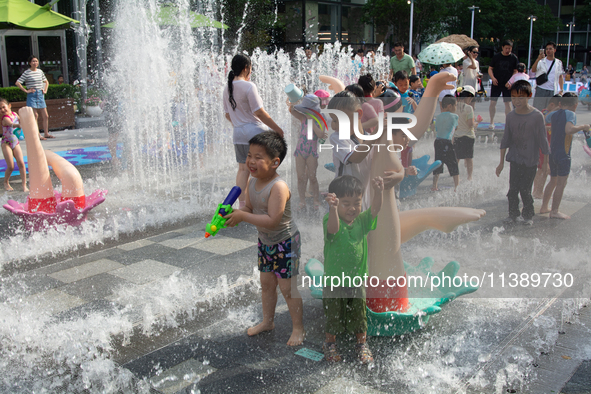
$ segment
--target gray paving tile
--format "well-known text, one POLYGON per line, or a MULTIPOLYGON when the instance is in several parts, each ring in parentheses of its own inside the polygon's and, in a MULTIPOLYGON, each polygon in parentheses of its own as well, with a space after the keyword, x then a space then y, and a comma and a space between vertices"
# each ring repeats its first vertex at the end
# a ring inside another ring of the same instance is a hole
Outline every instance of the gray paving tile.
POLYGON ((245 241, 241 239, 226 237, 218 234, 217 236, 207 239, 206 242, 202 242, 189 246, 192 248, 222 255, 227 255, 247 248, 253 245, 257 245, 253 242, 249 241, 245 241))
POLYGON ((115 255, 122 251, 114 247, 97 252, 91 253, 87 255, 79 257, 77 256, 72 257, 60 262, 44 267, 34 270, 39 273, 45 274, 49 274, 84 264, 95 261, 115 255))
POLYGON ((102 273, 108 272, 114 270, 124 267, 122 264, 108 259, 101 259, 96 261, 88 263, 50 274, 52 278, 59 280, 65 283, 70 283, 102 273))
POLYGON ((155 242, 147 239, 142 239, 135 241, 117 246, 118 249, 123 249, 121 250, 129 251, 137 249, 146 246, 150 245, 154 243, 155 242))
POLYGON ((154 260, 147 259, 116 270, 109 272, 109 274, 113 275, 139 285, 148 283, 160 278, 169 276, 173 273, 179 270, 179 268, 171 265, 161 263, 154 260))
POLYGON ((384 392, 373 389, 370 387, 364 386, 352 380, 348 379, 344 377, 338 377, 322 388, 315 393, 318 394, 348 393, 371 394, 379 394, 384 392))
POLYGON ((60 321, 65 321, 80 320, 88 318, 92 314, 96 314, 98 313, 106 317, 114 315, 117 311, 121 309, 122 307, 110 301, 104 300, 95 300, 72 308, 55 315, 54 318, 60 321))
POLYGON ((129 282, 119 277, 105 273, 101 273, 88 278, 82 279, 78 281, 70 283, 61 287, 60 290, 74 296, 90 301, 107 298, 112 295, 113 290, 122 286, 130 285, 129 282))
POLYGON ((124 251, 118 250, 119 253, 114 255, 110 257, 111 260, 116 261, 122 264, 127 265, 133 264, 147 259, 153 259, 157 260, 159 255, 164 255, 171 252, 175 250, 159 244, 154 243, 149 245, 134 249, 130 251, 124 251))
POLYGON ((0 299, 5 300, 13 296, 21 297, 24 295, 30 295, 61 286, 63 283, 44 274, 39 273, 36 271, 31 271, 24 273, 11 276, 0 281, 0 299))
POLYGON ((23 302, 24 306, 32 309, 47 312, 52 315, 54 315, 84 304, 88 302, 78 297, 73 296, 56 289, 51 289, 25 298, 24 297, 23 302))
POLYGON ((173 239, 175 238, 184 235, 181 233, 176 231, 173 231, 155 236, 146 239, 149 241, 157 243, 160 243, 167 240, 173 239))
POLYGON ((184 249, 175 250, 169 253, 159 256, 157 260, 164 263, 176 266, 180 268, 186 268, 200 263, 201 261, 212 258, 216 256, 216 254, 191 248, 182 248, 184 249))
POLYGON ((180 249, 200 243, 206 240, 202 234, 200 235, 192 233, 169 239, 165 240, 159 243, 165 246, 176 249, 180 249))

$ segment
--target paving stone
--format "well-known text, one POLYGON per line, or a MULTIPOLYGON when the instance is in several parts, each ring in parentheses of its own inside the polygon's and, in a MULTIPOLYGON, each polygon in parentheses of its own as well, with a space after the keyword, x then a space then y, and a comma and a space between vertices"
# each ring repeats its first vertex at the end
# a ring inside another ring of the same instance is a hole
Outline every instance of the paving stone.
POLYGON ((158 257, 158 261, 168 264, 176 266, 180 268, 184 268, 191 267, 199 263, 204 260, 214 258, 216 254, 199 250, 192 248, 182 248, 184 249, 174 250, 169 253, 162 255, 158 257))
POLYGON ((121 264, 112 260, 103 259, 81 265, 64 270, 53 273, 49 275, 51 277, 65 283, 70 283, 102 273, 108 272, 114 270, 125 267, 121 264))
POLYGON ((215 372, 218 370, 193 359, 189 359, 171 368, 164 371, 157 376, 150 378, 150 381, 153 387, 165 394, 173 394, 184 388, 189 386, 194 383, 215 372))
POLYGON ((175 238, 183 235, 182 233, 175 231, 170 231, 172 232, 167 232, 163 234, 157 235, 146 239, 148 240, 156 243, 160 243, 167 240, 173 239, 175 238))
POLYGON ((145 246, 129 251, 119 251, 119 253, 114 255, 110 257, 111 260, 116 261, 122 264, 127 265, 133 264, 147 259, 152 259, 157 260, 159 256, 167 254, 175 250, 156 243, 145 246))
POLYGON ((192 234, 183 235, 170 239, 165 240, 159 243, 165 246, 176 249, 182 249, 196 244, 201 243, 206 241, 202 234, 198 236, 192 233, 192 234))
POLYGON ((104 299, 112 295, 114 289, 124 286, 129 285, 129 282, 123 279, 106 273, 102 273, 94 276, 70 283, 61 287, 60 290, 72 295, 89 301, 101 299, 104 299))
POLYGON ((118 249, 123 249, 121 250, 129 251, 137 249, 146 246, 151 245, 156 242, 146 239, 140 239, 140 240, 117 246, 118 249))
POLYGON ((215 253, 221 255, 228 255, 235 252, 240 251, 257 244, 253 242, 246 241, 239 239, 229 237, 225 237, 218 234, 216 237, 211 237, 205 242, 201 242, 191 246, 190 247, 200 250, 206 251, 211 253, 215 253))
POLYGON ((167 277, 179 270, 179 268, 171 265, 161 263, 157 261, 147 259, 110 272, 109 274, 113 275, 139 285, 148 283, 160 278, 167 277))
POLYGON ((51 289, 46 291, 24 298, 23 303, 41 311, 46 311, 53 315, 57 314, 88 302, 80 298, 70 295, 56 289, 51 289))
POLYGON ((81 320, 87 318, 89 315, 99 313, 106 317, 114 315, 116 311, 121 310, 121 306, 107 300, 102 299, 98 299, 72 308, 62 312, 54 316, 56 320, 62 321, 81 320))
POLYGON ((24 295, 30 295, 61 286, 62 282, 43 274, 41 274, 36 271, 31 271, 24 273, 11 276, 0 281, 0 300, 5 300, 14 296, 22 297, 24 295))

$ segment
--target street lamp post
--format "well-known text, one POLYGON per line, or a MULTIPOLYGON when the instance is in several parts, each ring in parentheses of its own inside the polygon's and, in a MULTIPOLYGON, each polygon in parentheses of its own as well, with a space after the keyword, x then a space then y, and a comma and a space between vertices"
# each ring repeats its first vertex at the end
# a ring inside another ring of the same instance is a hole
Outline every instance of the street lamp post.
POLYGON ((473 38, 474 26, 474 18, 475 18, 474 14, 476 9, 478 9, 479 14, 480 12, 480 8, 476 6, 472 5, 474 6, 468 7, 472 14, 471 21, 471 29, 470 38, 473 38))
POLYGON ((532 39, 533 27, 533 23, 536 19, 537 18, 533 15, 528 16, 528 20, 530 20, 530 35, 529 39, 528 56, 528 64, 527 69, 529 72, 530 68, 531 57, 532 39))
POLYGON ((409 55, 412 56, 412 51, 413 47, 412 46, 413 24, 414 4, 414 0, 407 0, 407 2, 410 6, 410 22, 409 41, 409 47, 408 52, 409 50, 409 55))
POLYGON ((570 58, 571 37, 572 33, 572 27, 575 26, 574 21, 572 21, 566 25, 569 27, 569 37, 568 41, 567 58, 567 66, 566 64, 567 69, 568 69, 570 58))

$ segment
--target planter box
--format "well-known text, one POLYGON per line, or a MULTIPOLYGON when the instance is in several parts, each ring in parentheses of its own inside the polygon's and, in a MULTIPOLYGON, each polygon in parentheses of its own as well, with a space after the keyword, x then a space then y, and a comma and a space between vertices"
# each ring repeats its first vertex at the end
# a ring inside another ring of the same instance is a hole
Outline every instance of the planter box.
MULTIPOLYGON (((65 99, 55 99, 45 100, 49 117, 49 130, 57 130, 75 127, 75 113, 74 108, 75 100, 67 98, 65 99)), ((11 105, 13 111, 18 113, 18 109, 26 106, 26 102, 13 102, 11 105)), ((42 126, 43 125, 39 124, 41 130, 42 126)))

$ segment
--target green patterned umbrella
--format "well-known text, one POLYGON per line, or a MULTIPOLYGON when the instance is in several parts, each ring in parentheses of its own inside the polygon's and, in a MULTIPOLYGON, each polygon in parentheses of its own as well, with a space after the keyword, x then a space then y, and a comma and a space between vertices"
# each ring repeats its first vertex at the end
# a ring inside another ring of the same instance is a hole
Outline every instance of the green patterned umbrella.
POLYGON ((434 65, 453 64, 462 59, 465 55, 460 47, 455 44, 442 42, 429 45, 428 47, 421 51, 418 57, 421 62, 434 65))

